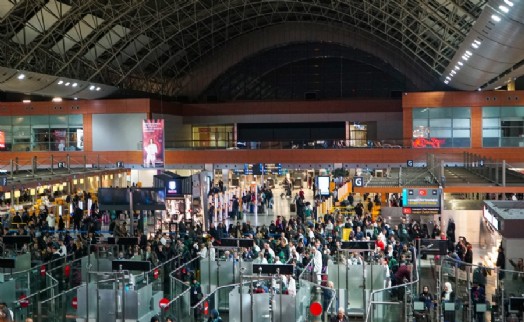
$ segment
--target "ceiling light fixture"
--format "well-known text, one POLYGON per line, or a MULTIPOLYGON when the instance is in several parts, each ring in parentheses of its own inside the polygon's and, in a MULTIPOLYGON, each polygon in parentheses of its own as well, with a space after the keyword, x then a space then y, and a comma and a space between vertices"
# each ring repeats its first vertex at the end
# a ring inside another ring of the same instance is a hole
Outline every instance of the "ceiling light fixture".
POLYGON ((95 86, 93 85, 92 84, 89 88, 89 90, 93 91, 94 89, 95 91, 95 86))
POLYGON ((454 68, 454 69, 458 71, 459 69, 460 71, 460 67, 456 65, 454 68))
POLYGON ((76 82, 72 84, 72 87, 77 87, 78 85, 76 82))
POLYGON ((455 73, 457 72, 453 70, 452 69, 450 73, 453 75, 457 74, 455 73))
POLYGON ((452 79, 450 78, 452 77, 446 76, 446 80, 448 80, 448 81, 452 79))
POLYGON ((507 13, 509 12, 509 8, 505 7, 507 6, 500 5, 499 7, 500 11, 505 12, 503 13, 507 13))
POLYGON ((472 43, 472 47, 476 49, 480 48, 479 47, 479 45, 475 43, 472 43))
POLYGON ((59 103, 57 102, 62 102, 62 98, 60 97, 54 97, 53 99, 52 97, 52 102, 59 103))
POLYGON ((500 22, 501 20, 502 19, 498 16, 494 14, 494 15, 491 16, 491 19, 495 22, 500 22))
POLYGON ((469 58, 468 56, 464 55, 462 57, 463 60, 467 61, 469 58))
POLYGON ((457 64, 461 66, 463 66, 463 63, 460 61, 458 61, 457 64))
POLYGON ((512 1, 508 0, 504 0, 504 4, 505 2, 508 6, 513 7, 514 3, 512 1))
POLYGON ((60 85, 61 85, 65 82, 63 80, 59 80, 57 84, 60 85))
POLYGON ((472 52, 468 50, 466 50, 465 53, 467 56, 472 56, 472 52))
POLYGON ((27 104, 31 103, 31 100, 30 99, 25 99, 21 101, 25 104, 27 104))
POLYGON ((22 74, 19 74, 17 78, 20 80, 26 79, 25 78, 25 74, 21 73, 22 74))
POLYGON ((450 82, 447 80, 443 82, 446 84, 448 84, 450 82))
POLYGON ((69 86, 70 84, 70 82, 66 82, 65 85, 65 86, 69 86))
POLYGON ((102 88, 98 87, 97 86, 96 91, 100 91, 101 89, 102 88))

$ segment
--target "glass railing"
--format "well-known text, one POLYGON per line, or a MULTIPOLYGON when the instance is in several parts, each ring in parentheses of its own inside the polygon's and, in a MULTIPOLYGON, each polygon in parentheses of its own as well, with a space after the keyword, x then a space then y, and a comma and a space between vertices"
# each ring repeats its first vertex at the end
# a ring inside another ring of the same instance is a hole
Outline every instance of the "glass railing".
MULTIPOLYGON (((524 300, 524 271, 504 270, 497 268, 492 268, 482 265, 474 265, 447 257, 442 260, 439 274, 441 293, 437 295, 439 314, 445 319, 452 319, 457 322, 476 321, 483 321, 488 314, 492 321, 500 320, 504 321, 514 319, 522 313, 522 304, 524 300)), ((509 264, 513 263, 518 269, 518 264, 512 260, 509 264)))
POLYGON ((397 285, 372 291, 369 297, 366 308, 365 317, 365 322, 402 321, 410 321, 413 317, 413 301, 417 295, 420 278, 419 265, 420 261, 418 256, 414 256, 414 265, 410 265, 409 269, 411 273, 411 281, 406 280, 397 282, 397 285))
POLYGON ((406 140, 400 139, 376 140, 339 140, 329 139, 309 140, 311 139, 297 140, 269 141, 221 141, 199 140, 166 140, 165 145, 166 149, 183 149, 200 150, 229 149, 233 150, 240 149, 335 149, 358 148, 411 148, 411 138, 406 140))

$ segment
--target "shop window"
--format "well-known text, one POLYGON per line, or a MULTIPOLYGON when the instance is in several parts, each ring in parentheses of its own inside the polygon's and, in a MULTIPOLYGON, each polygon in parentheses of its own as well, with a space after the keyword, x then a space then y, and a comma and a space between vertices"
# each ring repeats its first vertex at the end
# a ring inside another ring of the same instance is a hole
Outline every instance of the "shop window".
POLYGON ((49 116, 37 115, 35 116, 20 116, 4 117, 0 118, 0 131, 4 131, 5 143, 6 147, 2 150, 23 151, 70 151, 83 150, 83 115, 55 115, 49 116))

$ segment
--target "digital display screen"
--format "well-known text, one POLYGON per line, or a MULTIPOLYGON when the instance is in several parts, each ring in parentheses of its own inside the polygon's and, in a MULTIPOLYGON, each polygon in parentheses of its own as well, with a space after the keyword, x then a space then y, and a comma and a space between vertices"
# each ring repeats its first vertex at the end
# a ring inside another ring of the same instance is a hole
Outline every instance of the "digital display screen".
POLYGON ((133 208, 136 210, 166 210, 165 201, 165 190, 158 188, 142 188, 138 189, 132 191, 133 201, 133 208))
POLYGON ((171 197, 178 196, 182 195, 182 180, 177 178, 172 178, 174 179, 170 179, 167 183, 166 192, 167 197, 171 197))
POLYGON ((330 192, 329 190, 330 182, 330 177, 328 176, 318 176, 317 179, 318 189, 320 193, 321 196, 329 196, 330 192))

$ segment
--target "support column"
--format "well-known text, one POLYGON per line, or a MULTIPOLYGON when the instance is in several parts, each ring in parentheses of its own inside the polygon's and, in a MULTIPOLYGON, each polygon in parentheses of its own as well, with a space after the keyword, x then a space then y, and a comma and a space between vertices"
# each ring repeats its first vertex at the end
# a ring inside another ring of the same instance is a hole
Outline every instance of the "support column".
POLYGON ((506 187, 506 162, 504 159, 502 162, 502 186, 506 187))

